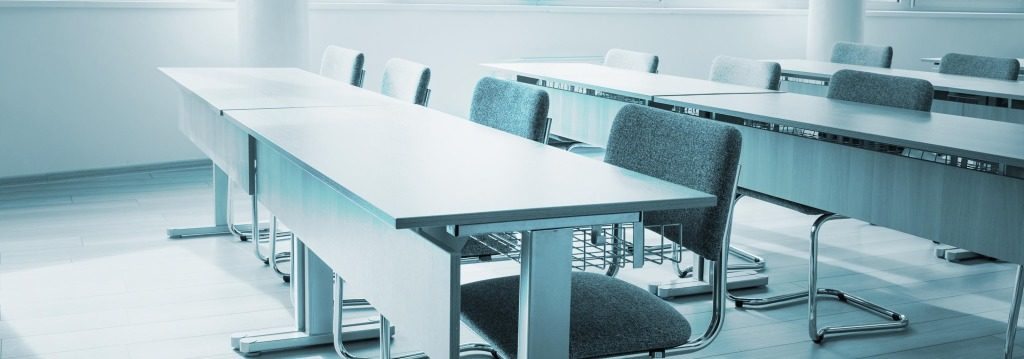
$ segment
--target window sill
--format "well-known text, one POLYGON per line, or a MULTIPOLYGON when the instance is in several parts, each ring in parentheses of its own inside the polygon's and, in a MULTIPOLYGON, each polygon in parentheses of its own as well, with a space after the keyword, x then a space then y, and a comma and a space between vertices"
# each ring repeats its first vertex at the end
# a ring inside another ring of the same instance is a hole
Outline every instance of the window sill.
POLYGON ((235 3, 231 1, 195 0, 194 1, 182 0, 155 1, 102 0, 0 0, 0 8, 144 8, 167 9, 231 9, 235 8, 235 3))
POLYGON ((515 12, 566 13, 615 13, 638 14, 706 14, 710 15, 721 14, 752 15, 806 15, 806 9, 755 9, 733 8, 685 8, 663 7, 634 7, 612 6, 585 6, 523 5, 497 5, 475 4, 405 4, 383 3, 355 3, 327 2, 314 2, 310 4, 311 9, 330 10, 417 11, 492 11, 515 12))
MULTIPOLYGON (((324 1, 311 0, 310 9, 318 10, 411 11, 470 12, 489 11, 551 13, 596 13, 678 15, 743 15, 806 16, 806 9, 768 9, 645 7, 583 6, 517 5, 460 4, 407 4, 366 2, 362 3, 324 1)), ((229 0, 47 0, 0 0, 0 8, 143 8, 166 9, 232 9, 236 7, 236 2, 229 0)), ((938 11, 876 10, 868 10, 866 17, 950 18, 971 19, 1024 19, 1024 13, 945 12, 938 11)))

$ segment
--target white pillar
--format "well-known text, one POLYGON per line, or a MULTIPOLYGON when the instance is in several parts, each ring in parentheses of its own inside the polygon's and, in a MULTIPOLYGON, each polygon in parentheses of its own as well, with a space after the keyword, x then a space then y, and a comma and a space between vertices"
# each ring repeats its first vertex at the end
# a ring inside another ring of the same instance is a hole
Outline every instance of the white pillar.
POLYGON ((239 58, 241 66, 258 67, 297 67, 305 69, 309 68, 308 0, 237 0, 239 32, 239 58))
POLYGON ((836 41, 862 42, 864 10, 864 0, 809 0, 806 56, 808 60, 829 61, 832 47, 836 41))

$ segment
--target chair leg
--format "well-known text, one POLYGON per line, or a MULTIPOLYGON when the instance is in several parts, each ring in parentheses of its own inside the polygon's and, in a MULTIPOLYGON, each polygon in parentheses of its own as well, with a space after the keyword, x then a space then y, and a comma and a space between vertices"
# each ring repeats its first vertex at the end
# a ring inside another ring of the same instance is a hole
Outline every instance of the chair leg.
POLYGON ((227 225, 230 232, 237 237, 242 241, 247 241, 249 235, 248 233, 244 233, 240 230, 239 226, 235 224, 234 219, 234 213, 232 203, 232 186, 228 185, 227 188, 227 200, 226 211, 227 225))
POLYGON ((817 343, 821 343, 826 334, 835 334, 899 329, 907 327, 909 321, 905 315, 895 312, 863 299, 835 289, 817 288, 818 272, 818 255, 819 233, 822 226, 829 221, 847 218, 836 214, 824 214, 817 219, 812 227, 811 234, 810 261, 808 297, 808 328, 811 339, 817 343), (827 326, 819 329, 817 325, 817 301, 819 295, 826 295, 834 297, 845 303, 855 306, 892 321, 887 323, 876 323, 841 326, 827 326))
POLYGON ((615 277, 626 260, 622 256, 626 256, 624 248, 625 244, 625 230, 621 225, 617 224, 613 226, 614 235, 611 239, 611 259, 605 262, 607 266, 606 271, 606 275, 610 277, 615 277))
MULTIPOLYGON (((754 270, 758 271, 763 270, 766 266, 766 261, 764 258, 746 250, 730 245, 729 248, 730 253, 740 259, 749 263, 742 263, 730 264, 728 268, 730 270, 754 270)), ((677 275, 682 278, 689 276, 692 272, 692 267, 681 269, 677 267, 677 275)), ((734 211, 736 204, 744 195, 737 193, 732 203, 734 211)))
POLYGON ((341 358, 350 359, 370 359, 368 358, 355 356, 349 352, 345 346, 342 336, 342 323, 343 307, 346 305, 342 299, 344 281, 335 274, 334 277, 333 289, 334 307, 332 318, 333 338, 333 342, 335 351, 341 358))
POLYGON ((1006 359, 1012 358, 1015 344, 1015 338, 1022 297, 1022 291, 1024 291, 1024 266, 1018 265, 1014 290, 1013 300, 1011 302, 1011 308, 1008 322, 1004 355, 1006 359))
MULTIPOLYGON (((278 220, 276 216, 273 216, 271 220, 270 233, 269 237, 270 239, 270 256, 272 269, 281 276, 284 282, 290 282, 290 273, 284 271, 280 268, 279 263, 291 261, 291 253, 287 251, 279 253, 277 252, 278 230, 278 220)), ((289 233, 287 237, 289 241, 294 241, 294 234, 289 233)))
POLYGON ((258 213, 258 202, 257 198, 254 194, 251 198, 251 210, 252 222, 251 237, 254 244, 254 252, 257 258, 264 262, 264 264, 269 264, 270 258, 262 254, 260 243, 260 229, 258 213))

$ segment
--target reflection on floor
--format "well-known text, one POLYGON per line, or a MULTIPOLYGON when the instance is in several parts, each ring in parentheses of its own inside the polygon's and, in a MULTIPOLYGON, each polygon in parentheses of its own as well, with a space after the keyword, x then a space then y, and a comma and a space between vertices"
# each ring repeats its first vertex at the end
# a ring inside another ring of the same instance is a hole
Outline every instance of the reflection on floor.
MULTIPOLYGON (((163 232, 167 227, 206 225, 212 216, 209 168, 107 176, 50 183, 0 187, 0 358, 232 358, 228 334, 290 324, 290 303, 287 285, 252 255, 252 245, 227 236, 169 241, 163 232)), ((903 332, 828 338, 823 345, 812 344, 806 333, 806 304, 802 302, 766 310, 729 310, 724 332, 711 347, 692 357, 797 358, 921 357, 926 358, 1000 357, 1013 277, 1012 265, 983 260, 954 265, 933 257, 932 242, 852 220, 832 222, 822 231, 822 285, 846 289, 909 315, 911 327, 903 332)), ((733 243, 767 257, 770 288, 740 292, 744 294, 789 292, 806 286, 807 237, 812 218, 750 199, 743 199, 737 206, 733 243)), ((707 296, 671 300, 699 331, 710 317, 707 296)), ((463 266, 466 281, 518 272, 514 261, 463 266)), ((822 309, 823 324, 876 319, 846 306, 826 301, 822 309)), ((673 277, 669 266, 649 266, 641 270, 624 269, 619 277, 645 287, 648 282, 673 277)), ((335 357, 330 346, 297 352, 266 354, 262 357, 335 357)), ((416 347, 401 335, 401 322, 397 324, 396 353, 416 347)), ((372 355, 375 342, 352 344, 357 353, 372 355)), ((239 218, 243 218, 245 198, 236 198, 239 218)), ((464 329, 464 342, 476 337, 464 329)))

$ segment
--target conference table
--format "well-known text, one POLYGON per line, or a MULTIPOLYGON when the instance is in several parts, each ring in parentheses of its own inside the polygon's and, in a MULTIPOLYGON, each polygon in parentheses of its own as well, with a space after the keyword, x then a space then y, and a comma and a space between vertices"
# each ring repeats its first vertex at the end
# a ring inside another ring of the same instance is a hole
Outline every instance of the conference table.
POLYGON ((769 60, 777 62, 782 66, 782 89, 786 91, 821 96, 826 94, 829 80, 835 72, 846 69, 927 80, 933 85, 935 91, 932 111, 937 112, 1016 123, 1024 123, 1024 81, 1002 80, 911 70, 882 68, 797 59, 769 60))
MULTIPOLYGON (((291 107, 218 110, 182 82, 181 128, 188 137, 231 177, 249 178, 252 194, 297 235, 293 250, 293 297, 298 315, 291 331, 234 336, 231 343, 244 354, 326 343, 334 330, 332 321, 343 284, 357 289, 373 306, 431 357, 450 358, 458 356, 460 340, 460 250, 471 235, 512 232, 521 233, 519 351, 524 358, 564 357, 568 354, 571 257, 573 228, 625 222, 641 229, 643 211, 707 207, 717 204, 714 196, 579 156, 427 108, 399 102, 359 89, 335 85, 348 93, 346 103, 318 103, 313 107, 291 107), (564 181, 572 175, 585 175, 588 181, 564 181)), ((643 231, 634 231, 633 242, 643 249, 643 231)), ((643 265, 643 250, 634 252, 634 266, 643 265)))
MULTIPOLYGON (((180 131, 212 161, 214 216, 212 225, 188 228, 174 228, 166 230, 169 238, 185 238, 232 234, 234 230, 257 239, 260 226, 230 224, 229 186, 233 184, 244 189, 247 195, 252 196, 255 192, 254 149, 247 134, 230 124, 223 118, 225 111, 288 108, 380 106, 399 104, 400 102, 360 88, 352 86, 295 68, 160 68, 159 70, 176 83, 180 93, 178 126, 180 131)), ((236 349, 240 345, 241 337, 249 337, 242 350, 318 344, 332 341, 331 333, 316 329, 297 334, 293 327, 274 328, 261 332, 240 334, 234 341, 236 349)), ((344 327, 345 340, 360 340, 374 338, 380 334, 375 320, 349 321, 344 327)), ((363 300, 346 300, 348 311, 361 314, 365 318, 367 308, 363 300)), ((304 306, 295 306, 296 327, 304 327, 309 316, 304 306)), ((251 223, 259 223, 258 204, 254 196, 251 202, 251 223)), ((287 278, 301 282, 301 278, 296 279, 293 272, 287 278)), ((258 249, 259 241, 253 240, 258 249)))
MULTIPOLYGON (((177 83, 182 94, 180 129, 187 137, 210 136, 193 140, 194 144, 213 161, 214 205, 213 225, 188 228, 168 229, 167 234, 173 238, 232 234, 228 221, 228 201, 229 181, 245 189, 250 196, 253 192, 252 177, 243 158, 221 158, 248 154, 224 150, 243 146, 248 140, 244 134, 219 122, 210 120, 222 115, 225 110, 241 110, 308 107, 380 105, 397 101, 379 97, 369 91, 350 86, 339 86, 340 82, 294 68, 161 68, 160 71, 177 83)), ((239 226, 244 232, 247 227, 239 226)))
POLYGON ((733 123, 744 135, 744 151, 740 159, 744 170, 739 186, 936 241, 965 248, 989 256, 1016 263, 1024 263, 1024 247, 1021 243, 1024 226, 1024 155, 1024 125, 858 103, 790 93, 780 93, 771 95, 667 96, 654 98, 655 106, 677 111, 699 109, 701 116, 733 123))
POLYGON ((587 63, 536 63, 494 63, 481 65, 499 72, 516 74, 517 81, 559 91, 548 91, 550 100, 551 133, 596 146, 604 147, 615 115, 626 104, 648 105, 655 96, 670 95, 695 95, 737 93, 769 93, 775 91, 662 74, 652 74, 587 63), (587 118, 589 121, 570 121, 571 118, 587 118))
MULTIPOLYGON (((1024 220, 1024 143, 1024 125, 940 113, 915 111, 870 105, 791 93, 737 93, 731 94, 672 96, 656 96, 649 102, 651 106, 726 122, 738 128, 743 134, 742 170, 739 185, 759 192, 967 249, 1016 264, 1024 264, 1024 220)), ((1015 330, 1018 307, 1011 314, 1009 330, 1015 330)), ((1018 292, 1014 302, 1019 304, 1022 275, 1018 269, 1018 292)), ((586 89, 587 81, 574 78, 575 85, 586 89)), ((586 122, 589 118, 569 117, 560 120, 586 122)), ((549 75, 558 81, 558 74, 549 75)))

